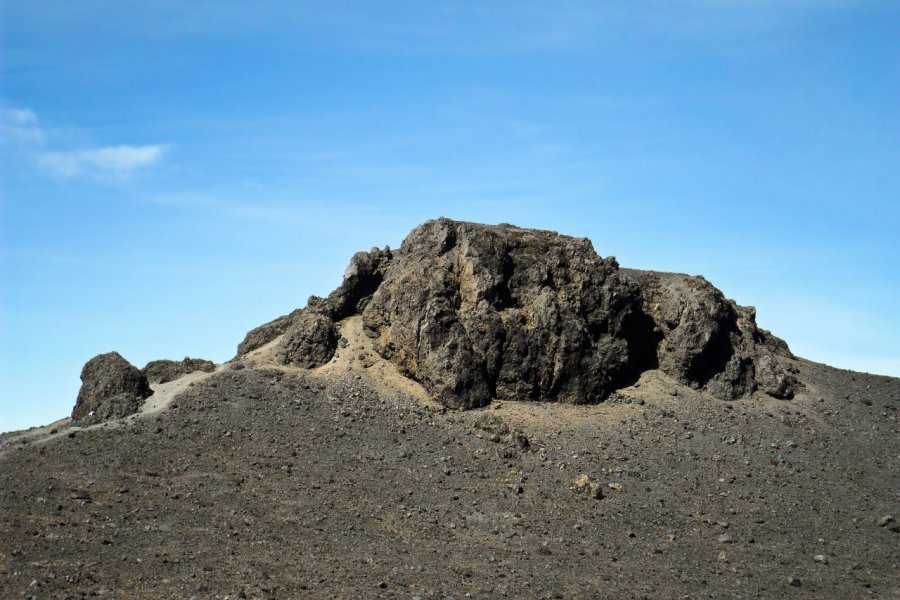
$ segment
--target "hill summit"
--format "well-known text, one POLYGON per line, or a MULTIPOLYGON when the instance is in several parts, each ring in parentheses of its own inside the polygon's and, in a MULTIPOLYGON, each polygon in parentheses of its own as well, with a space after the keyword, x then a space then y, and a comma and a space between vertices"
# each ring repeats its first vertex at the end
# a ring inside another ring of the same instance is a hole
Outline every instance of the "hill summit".
MULTIPOLYGON (((277 366, 313 369, 329 364, 341 343, 340 324, 358 318, 374 352, 446 407, 467 409, 485 406, 493 400, 551 401, 572 404, 594 404, 636 381, 650 369, 717 399, 732 400, 760 393, 789 400, 801 385, 784 359, 793 357, 786 343, 756 325, 754 308, 737 305, 702 277, 621 268, 614 257, 599 257, 590 240, 506 224, 488 225, 442 219, 429 221, 413 230, 397 250, 375 248, 354 254, 339 287, 326 298, 310 297, 306 306, 251 330, 239 345, 234 365, 277 366)), ((113 353, 93 358, 82 375, 84 384, 72 417, 86 424, 136 413, 150 390, 146 382, 133 380, 136 370, 113 353)), ((212 371, 212 362, 187 358, 182 362, 154 361, 143 370, 149 380, 162 381, 193 371, 212 371)))
POLYGON ((795 377, 777 359, 791 356, 786 343, 756 326, 754 309, 736 305, 702 277, 621 269, 615 259, 598 256, 589 240, 503 224, 494 226, 440 219, 416 227, 397 251, 374 249, 354 255, 339 288, 325 298, 311 297, 306 307, 250 331, 238 349, 238 358, 266 344, 275 343, 278 363, 312 368, 330 361, 338 344, 337 322, 358 314, 379 355, 395 364, 401 372, 423 385, 440 403, 453 408, 483 407, 493 399, 551 401, 580 404, 601 402, 617 389, 632 384, 645 370, 658 369, 674 379, 727 401, 760 391, 779 398, 790 398, 799 386, 795 377))

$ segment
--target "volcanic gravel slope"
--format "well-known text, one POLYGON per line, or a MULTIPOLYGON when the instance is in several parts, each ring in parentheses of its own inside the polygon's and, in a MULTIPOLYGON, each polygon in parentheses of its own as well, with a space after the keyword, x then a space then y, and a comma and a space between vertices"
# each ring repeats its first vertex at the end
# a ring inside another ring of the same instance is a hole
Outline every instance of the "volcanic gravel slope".
POLYGON ((898 598, 898 533, 885 516, 897 515, 898 379, 842 371, 800 360, 795 363, 808 391, 789 401, 756 398, 729 402, 716 401, 652 371, 599 406, 506 402, 471 411, 449 411, 418 395, 393 391, 360 335, 350 340, 332 365, 315 370, 257 367, 223 370, 194 382, 164 411, 83 430, 59 424, 54 435, 4 435, 0 452, 0 589, 4 598, 305 598, 781 598, 898 598), (595 484, 593 493, 571 489, 582 474, 595 484))

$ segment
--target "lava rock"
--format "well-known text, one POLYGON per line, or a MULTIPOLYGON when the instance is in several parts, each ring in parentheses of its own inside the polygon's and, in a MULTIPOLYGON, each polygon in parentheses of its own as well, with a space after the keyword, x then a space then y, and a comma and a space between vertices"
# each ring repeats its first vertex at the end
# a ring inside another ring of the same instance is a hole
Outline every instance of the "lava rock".
POLYGON ((362 313, 366 305, 382 282, 393 255, 390 249, 386 247, 382 250, 373 247, 369 252, 358 252, 351 258, 351 262, 345 271, 341 285, 329 295, 328 300, 333 309, 333 316, 335 320, 362 313))
POLYGON ((681 382, 703 390, 716 398, 729 400, 750 395, 758 389, 778 398, 791 398, 799 385, 795 377, 777 360, 777 356, 792 357, 786 343, 756 325, 754 308, 738 306, 702 277, 649 271, 623 270, 625 274, 640 285, 645 307, 663 337, 656 352, 659 369, 681 382))
POLYGON ((96 356, 86 363, 81 373, 82 383, 72 415, 72 419, 82 425, 89 425, 127 416, 139 411, 145 399, 153 394, 146 376, 115 351, 96 356))
POLYGON ((293 323, 287 330, 279 343, 278 356, 282 364, 299 366, 303 368, 315 368, 328 362, 333 356, 337 347, 338 335, 332 318, 328 312, 318 310, 313 306, 308 306, 297 317, 293 323))
POLYGON ((197 371, 212 372, 216 369, 216 364, 209 360, 186 357, 182 361, 162 360, 157 360, 149 362, 142 370, 146 377, 149 383, 165 383, 179 378, 184 375, 197 371))
POLYGON ((785 343, 756 325, 754 308, 736 305, 702 277, 620 269, 615 259, 598 257, 589 240, 503 224, 494 226, 438 219, 414 229, 397 251, 373 249, 355 254, 340 286, 326 299, 313 297, 305 307, 250 331, 237 349, 240 356, 280 338, 277 354, 281 363, 311 368, 326 363, 334 354, 338 338, 336 322, 361 314, 364 334, 373 340, 374 350, 420 384, 445 407, 478 408, 496 399, 551 401, 579 404, 601 402, 617 389, 635 383, 642 372, 655 367, 684 384, 724 400, 749 396, 758 390, 779 398, 791 398, 800 385, 782 358, 793 358, 785 343))
POLYGON ((237 347, 237 357, 241 357, 285 335, 280 352, 281 360, 286 364, 305 366, 318 366, 329 360, 334 353, 331 339, 338 337, 334 330, 334 322, 361 312, 383 280, 384 272, 392 257, 390 249, 381 250, 374 248, 369 252, 359 252, 354 255, 344 274, 342 284, 325 299, 315 296, 310 297, 305 308, 298 309, 251 330, 237 347))
POLYGON ((570 489, 577 494, 584 495, 593 499, 603 499, 603 495, 602 484, 589 476, 585 474, 582 474, 570 484, 570 489))
POLYGON ((420 226, 407 237, 384 271, 384 279, 362 312, 365 327, 377 334, 375 349, 424 386, 444 406, 468 408, 486 405, 493 398, 547 400, 581 404, 603 400, 613 390, 633 381, 649 364, 656 352, 651 322, 641 310, 638 286, 619 277, 616 260, 599 258, 588 239, 578 239, 550 232, 515 228, 510 225, 489 226, 439 219, 420 226))
POLYGON ((879 519, 878 524, 879 526, 887 529, 896 533, 900 531, 900 527, 892 515, 885 515, 879 519))
POLYGON ((242 342, 238 345, 236 357, 240 357, 269 343, 285 333, 295 320, 298 317, 302 314, 303 309, 298 309, 287 315, 283 315, 248 332, 242 342))

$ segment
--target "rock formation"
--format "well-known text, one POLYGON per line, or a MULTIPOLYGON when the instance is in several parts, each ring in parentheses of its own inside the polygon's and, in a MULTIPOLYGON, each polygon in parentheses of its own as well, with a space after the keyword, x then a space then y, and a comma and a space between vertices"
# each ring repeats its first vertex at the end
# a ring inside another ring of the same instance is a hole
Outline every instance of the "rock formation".
POLYGON ((305 368, 313 368, 327 363, 333 355, 337 346, 337 334, 332 316, 327 313, 316 312, 312 307, 300 313, 286 330, 278 351, 278 356, 282 364, 299 366, 305 368))
POLYGON ((186 357, 182 361, 162 360, 157 360, 149 362, 142 371, 145 375, 149 383, 165 383, 176 379, 182 376, 196 371, 213 372, 216 367, 215 363, 209 360, 186 357))
POLYGON ((362 312, 365 327, 376 334, 375 348, 430 391, 445 406, 469 408, 487 404, 492 398, 559 401, 579 404, 600 401, 613 390, 627 384, 651 364, 653 345, 652 322, 642 313, 637 286, 619 276, 616 261, 599 258, 588 240, 506 226, 492 227, 441 220, 416 228, 393 258, 382 283, 362 312))
POLYGON ((337 339, 335 321, 358 314, 378 353, 426 388, 440 402, 448 407, 469 408, 486 405, 493 399, 554 401, 581 404, 602 401, 613 391, 634 382, 645 370, 657 368, 675 379, 723 400, 745 397, 758 390, 780 398, 790 397, 798 384, 777 358, 791 355, 785 343, 755 325, 755 309, 738 306, 701 277, 620 269, 614 258, 599 258, 589 240, 506 225, 491 226, 440 219, 416 227, 396 252, 376 249, 355 254, 341 284, 327 299, 312 297, 306 307, 252 330, 238 348, 238 357, 277 339, 276 355, 282 363, 310 368, 326 363, 334 354, 337 339))
POLYGON ((716 398, 733 399, 747 395, 758 389, 778 398, 790 398, 797 384, 796 378, 779 364, 775 356, 792 357, 785 343, 756 325, 754 308, 740 306, 724 297, 720 291, 703 278, 679 274, 632 270, 622 271, 640 285, 644 301, 644 308, 663 335, 657 350, 658 368, 680 382, 700 388, 716 398))
POLYGON ((89 425, 127 416, 139 411, 145 399, 153 394, 145 375, 116 352, 112 352, 96 356, 86 363, 81 373, 82 383, 72 415, 72 419, 82 425, 89 425))

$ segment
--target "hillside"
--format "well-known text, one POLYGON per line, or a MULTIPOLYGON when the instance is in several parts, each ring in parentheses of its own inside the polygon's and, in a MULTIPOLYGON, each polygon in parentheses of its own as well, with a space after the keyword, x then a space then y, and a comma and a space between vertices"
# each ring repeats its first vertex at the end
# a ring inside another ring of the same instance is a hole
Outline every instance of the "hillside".
POLYGON ((197 360, 155 361, 140 371, 116 355, 102 355, 87 363, 73 417, 42 428, 0 436, 0 587, 4 597, 237 598, 819 598, 896 597, 900 594, 897 511, 900 379, 833 369, 792 355, 786 343, 756 326, 754 309, 735 305, 701 277, 620 269, 615 259, 598 257, 589 241, 506 225, 487 226, 440 219, 415 229, 400 248, 357 253, 336 292, 249 332, 233 361, 219 365, 197 360))

